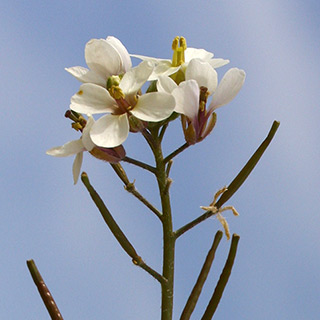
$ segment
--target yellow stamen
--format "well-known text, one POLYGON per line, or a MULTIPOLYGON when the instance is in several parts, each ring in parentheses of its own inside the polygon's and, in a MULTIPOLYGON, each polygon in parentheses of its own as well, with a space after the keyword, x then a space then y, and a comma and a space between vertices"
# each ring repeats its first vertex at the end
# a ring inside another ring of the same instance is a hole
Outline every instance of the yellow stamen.
POLYGON ((114 99, 118 100, 124 98, 125 96, 123 92, 119 86, 112 85, 114 86, 111 86, 108 90, 110 94, 114 99))
POLYGON ((184 37, 180 37, 180 39, 177 35, 177 37, 175 37, 172 43, 173 56, 172 61, 172 66, 175 67, 182 65, 185 61, 184 51, 186 50, 187 46, 186 41, 184 37))

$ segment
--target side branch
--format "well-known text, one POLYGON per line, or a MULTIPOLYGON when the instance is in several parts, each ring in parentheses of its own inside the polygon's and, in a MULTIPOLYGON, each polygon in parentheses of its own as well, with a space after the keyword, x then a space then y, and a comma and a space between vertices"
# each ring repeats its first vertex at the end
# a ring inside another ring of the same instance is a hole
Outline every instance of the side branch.
POLYGON ((164 158, 163 162, 166 163, 172 159, 180 153, 189 147, 190 146, 187 142, 181 146, 170 154, 165 158, 164 158))
POLYGON ((132 158, 126 156, 121 160, 128 163, 130 163, 137 166, 141 168, 149 171, 154 174, 156 173, 156 168, 145 163, 132 158))
POLYGON ((194 309, 196 305, 204 284, 207 278, 209 272, 211 268, 212 263, 214 259, 216 250, 222 238, 223 234, 223 232, 219 230, 216 234, 212 245, 208 253, 205 261, 199 275, 197 280, 190 295, 183 311, 181 315, 180 320, 189 320, 194 309))
POLYGON ((63 320, 63 318, 53 298, 42 277, 36 266, 34 260, 27 260, 27 266, 34 282, 44 303, 51 318, 51 319, 56 320, 63 320))
POLYGON ((161 220, 162 216, 162 213, 156 208, 146 199, 139 193, 135 187, 134 182, 131 183, 128 178, 121 164, 117 163, 118 164, 110 164, 118 176, 123 182, 125 184, 125 188, 128 192, 132 194, 139 200, 148 208, 153 212, 155 213, 157 217, 161 220))
POLYGON ((216 310, 221 298, 231 273, 236 254, 237 250, 238 243, 240 238, 240 236, 236 234, 233 234, 232 240, 227 260, 224 267, 211 299, 210 300, 205 312, 201 320, 211 320, 216 310))
POLYGON ((223 193, 219 200, 217 201, 216 206, 219 209, 225 202, 231 198, 233 194, 237 191, 247 178, 254 168, 269 145, 273 138, 280 124, 278 121, 274 121, 272 126, 267 136, 239 173, 230 184, 227 188, 227 191, 223 193))
POLYGON ((215 214, 215 213, 209 210, 210 211, 207 211, 203 214, 189 223, 179 229, 174 233, 176 238, 176 239, 189 230, 203 221, 215 214))
MULTIPOLYGON (((226 191, 224 192, 214 206, 218 209, 228 200, 232 197, 232 196, 240 187, 248 177, 254 168, 269 145, 273 138, 280 124, 278 121, 274 121, 272 126, 267 136, 239 173, 228 186, 226 191)), ((177 238, 187 231, 203 221, 210 217, 214 214, 212 211, 208 211, 189 223, 177 230, 175 233, 176 238, 177 238)))
POLYGON ((131 257, 134 264, 139 266, 145 270, 151 275, 157 279, 161 284, 167 280, 163 277, 154 270, 145 264, 141 257, 137 253, 133 246, 122 231, 116 222, 107 208, 99 195, 92 186, 87 175, 84 171, 81 175, 81 179, 90 194, 91 197, 94 202, 99 210, 104 220, 108 226, 112 233, 114 235, 118 242, 127 254, 131 257))

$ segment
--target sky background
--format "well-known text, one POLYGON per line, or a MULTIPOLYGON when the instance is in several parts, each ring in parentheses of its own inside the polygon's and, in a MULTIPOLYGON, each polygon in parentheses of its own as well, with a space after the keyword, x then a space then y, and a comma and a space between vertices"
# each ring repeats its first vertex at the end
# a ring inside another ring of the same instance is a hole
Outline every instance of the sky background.
MULTIPOLYGON (((171 43, 174 36, 185 36, 189 47, 204 48, 219 57, 230 59, 230 64, 218 70, 219 78, 231 67, 243 68, 247 74, 246 82, 236 99, 217 111, 218 121, 213 133, 203 142, 192 147, 176 158, 172 170, 172 201, 175 229, 202 214, 198 206, 210 204, 214 193, 232 180, 266 136, 274 120, 280 121, 281 125, 271 145, 244 185, 227 203, 236 207, 239 217, 226 212, 231 231, 241 235, 234 269, 214 319, 294 319, 319 319, 320 277, 319 205, 320 175, 319 129, 320 47, 320 1, 200 1, 27 1, 3 0, 0 13, 0 52, 1 140, 1 187, 0 198, 1 214, 0 237, 0 319, 49 319, 26 267, 26 259, 34 259, 53 295, 65 319, 160 319, 160 285, 142 270, 134 266, 113 238, 81 183, 73 185, 71 169, 73 158, 54 158, 44 154, 47 149, 78 138, 78 134, 70 129, 70 121, 63 116, 69 105, 70 98, 78 89, 80 83, 67 73, 63 68, 77 65, 85 66, 84 47, 88 40, 113 35, 120 39, 130 53, 166 58, 172 58, 171 43)), ((108 164, 98 161, 86 153, 83 167, 118 222, 145 261, 157 270, 161 270, 161 230, 157 219, 125 191, 108 164)), ((174 319, 178 319, 216 232, 222 226, 213 217, 180 238, 177 243, 174 319)), ((230 243, 224 236, 218 249, 212 269, 192 319, 200 319, 225 262, 230 243)), ((123 164, 131 180, 135 179, 138 190, 154 203, 159 205, 153 177, 132 165, 123 164)), ((129 156, 152 163, 151 154, 140 135, 130 135, 124 145, 129 156)), ((164 142, 167 154, 185 142, 178 121, 170 127, 164 142)))

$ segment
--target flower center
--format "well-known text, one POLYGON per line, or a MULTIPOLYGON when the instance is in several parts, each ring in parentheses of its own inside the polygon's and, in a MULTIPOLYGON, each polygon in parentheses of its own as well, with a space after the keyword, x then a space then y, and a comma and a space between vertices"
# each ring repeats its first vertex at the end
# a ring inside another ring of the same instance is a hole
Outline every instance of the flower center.
POLYGON ((184 53, 187 47, 186 41, 184 37, 180 37, 176 36, 172 43, 173 56, 172 59, 172 67, 176 67, 181 65, 185 62, 185 58, 184 53))

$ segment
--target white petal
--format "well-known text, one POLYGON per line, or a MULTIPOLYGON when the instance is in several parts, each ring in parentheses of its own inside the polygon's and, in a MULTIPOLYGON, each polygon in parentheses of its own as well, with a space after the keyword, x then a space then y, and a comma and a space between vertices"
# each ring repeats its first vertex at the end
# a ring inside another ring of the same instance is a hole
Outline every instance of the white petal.
POLYGON ((142 95, 140 98, 139 96, 138 102, 132 111, 131 111, 133 115, 140 119, 144 121, 151 121, 155 122, 160 121, 165 119, 171 115, 174 109, 175 105, 175 101, 174 97, 170 94, 162 92, 153 92, 142 95))
POLYGON ((115 147, 121 145, 126 139, 128 135, 129 131, 129 124, 127 114, 124 114, 119 116, 113 115, 107 115, 102 117, 94 123, 91 129, 90 134, 92 141, 97 145, 102 147, 109 148, 115 147))
POLYGON ((191 61, 192 59, 197 58, 203 61, 208 61, 214 56, 213 53, 207 51, 203 49, 190 48, 188 47, 185 51, 185 62, 187 63, 191 61))
POLYGON ((219 84, 210 104, 209 109, 215 110, 219 107, 228 103, 235 97, 240 90, 245 80, 245 72, 237 68, 233 68, 228 70, 224 76, 219 84))
POLYGON ((81 113, 88 114, 95 114, 99 113, 112 112, 117 109, 117 105, 114 99, 110 95, 108 91, 100 86, 91 83, 87 83, 80 86, 78 93, 72 96, 71 101, 70 108, 75 111, 81 113))
POLYGON ((81 152, 77 154, 74 160, 72 170, 73 174, 74 184, 76 184, 78 180, 80 173, 81 168, 83 159, 83 152, 81 152))
POLYGON ((136 58, 140 59, 144 61, 150 61, 156 64, 157 64, 163 61, 168 61, 171 65, 171 60, 167 59, 163 59, 151 57, 146 56, 142 55, 130 54, 130 56, 136 58))
POLYGON ((174 111, 186 115, 190 119, 196 119, 198 115, 199 105, 199 98, 200 90, 198 85, 195 80, 188 80, 181 83, 178 88, 174 89, 172 93, 175 98, 176 102, 176 106, 174 111))
POLYGON ((157 88, 158 92, 164 92, 171 93, 176 87, 177 89, 177 85, 170 77, 161 75, 158 79, 157 84, 157 88))
POLYGON ((151 63, 147 61, 143 61, 145 62, 140 63, 137 67, 130 69, 123 77, 120 83, 120 87, 126 95, 135 95, 137 92, 143 85, 148 79, 151 73, 152 73, 153 67, 152 63, 151 63))
POLYGON ((132 64, 130 56, 127 50, 120 40, 112 36, 108 36, 106 40, 109 43, 117 50, 121 57, 122 61, 122 66, 121 68, 123 73, 127 72, 132 66, 132 64))
POLYGON ((95 145, 92 141, 90 135, 90 131, 94 123, 94 120, 92 116, 89 116, 85 127, 83 130, 82 138, 82 142, 84 146, 87 151, 91 151, 95 146, 95 145))
POLYGON ((108 42, 104 39, 92 39, 86 44, 85 51, 85 59, 87 64, 89 68, 98 74, 107 81, 108 77, 122 73, 122 61, 121 57, 119 53, 112 44, 108 42))
POLYGON ((46 151, 46 154, 57 157, 65 157, 76 154, 80 152, 85 150, 85 149, 81 140, 80 138, 79 140, 75 140, 68 142, 62 146, 52 148, 46 151))
POLYGON ((78 67, 65 68, 65 70, 75 77, 78 80, 84 83, 94 83, 101 86, 105 87, 106 83, 106 80, 98 75, 98 74, 88 69, 83 67, 77 66, 78 67))
POLYGON ((148 80, 151 81, 156 80, 162 75, 168 76, 173 74, 178 71, 181 67, 182 66, 172 67, 171 65, 171 61, 163 61, 159 63, 154 69, 148 80))
POLYGON ((214 58, 207 62, 214 68, 216 68, 221 67, 229 63, 230 61, 226 59, 218 58, 214 58))
POLYGON ((196 80, 199 86, 199 87, 203 86, 207 88, 210 94, 212 94, 216 89, 218 81, 217 73, 211 66, 208 62, 204 62, 198 59, 192 59, 189 64, 186 70, 186 80, 188 80, 192 79, 196 80))

